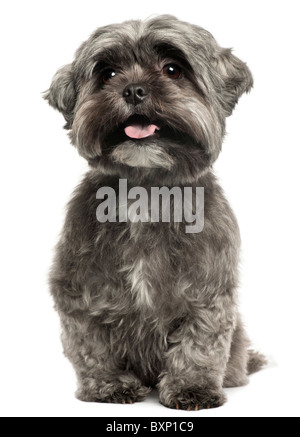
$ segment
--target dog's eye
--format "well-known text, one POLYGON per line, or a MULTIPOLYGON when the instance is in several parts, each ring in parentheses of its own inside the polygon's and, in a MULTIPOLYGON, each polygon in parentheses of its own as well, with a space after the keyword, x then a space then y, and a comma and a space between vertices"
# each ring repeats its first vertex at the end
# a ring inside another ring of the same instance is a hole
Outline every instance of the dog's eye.
POLYGON ((168 65, 164 66, 162 71, 165 76, 172 79, 177 79, 181 76, 182 72, 182 70, 178 65, 174 64, 166 64, 168 65))
POLYGON ((115 70, 111 69, 108 69, 103 72, 102 71, 101 78, 102 83, 106 84, 109 80, 113 78, 116 74, 115 70))

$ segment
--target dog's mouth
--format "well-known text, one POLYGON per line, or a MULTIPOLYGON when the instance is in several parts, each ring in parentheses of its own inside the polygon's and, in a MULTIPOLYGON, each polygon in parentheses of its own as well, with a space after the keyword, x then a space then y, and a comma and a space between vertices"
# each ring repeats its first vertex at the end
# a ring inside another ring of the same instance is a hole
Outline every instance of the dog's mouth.
POLYGON ((104 139, 103 146, 104 151, 109 151, 116 146, 129 140, 130 140, 141 146, 148 143, 152 138, 153 140, 166 139, 177 141, 184 140, 190 143, 194 142, 191 137, 183 132, 169 126, 165 123, 158 119, 152 120, 145 115, 135 114, 130 116, 127 120, 108 133, 104 139))
POLYGON ((160 130, 160 127, 157 122, 153 124, 147 117, 139 115, 134 115, 129 117, 125 124, 124 129, 126 136, 132 139, 138 140, 150 137, 160 130))
POLYGON ((116 146, 129 140, 133 141, 140 145, 144 144, 150 137, 157 138, 162 127, 162 123, 158 120, 152 121, 146 116, 137 114, 133 114, 126 121, 122 123, 117 126, 113 130, 108 133, 104 139, 102 147, 108 151, 116 146))
POLYGON ((205 152, 205 149, 202 144, 197 142, 189 133, 185 132, 182 126, 179 127, 172 122, 168 123, 162 119, 156 118, 151 118, 143 114, 133 114, 100 138, 102 154, 101 152, 101 159, 106 159, 133 167, 154 168, 163 168, 169 171, 172 169, 176 162, 181 162, 187 150, 194 156, 199 158, 199 152, 205 165, 209 157, 205 152))

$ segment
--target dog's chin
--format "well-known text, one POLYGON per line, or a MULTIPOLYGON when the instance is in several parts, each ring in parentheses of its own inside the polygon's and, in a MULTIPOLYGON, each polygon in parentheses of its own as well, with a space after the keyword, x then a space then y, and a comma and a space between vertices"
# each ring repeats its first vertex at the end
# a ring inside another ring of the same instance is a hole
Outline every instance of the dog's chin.
POLYGON ((175 164, 174 160, 164 148, 160 146, 158 141, 153 138, 152 141, 149 139, 137 142, 132 140, 128 140, 116 146, 113 150, 110 155, 114 162, 126 165, 132 167, 155 168, 162 168, 167 170, 171 170, 175 164))
POLYGON ((129 167, 160 168, 171 171, 175 164, 175 160, 171 150, 175 145, 192 144, 197 148, 197 143, 187 134, 182 131, 176 130, 159 120, 150 121, 147 117, 136 115, 130 117, 126 122, 121 124, 108 134, 103 141, 104 147, 103 151, 106 156, 109 155, 113 162, 129 166, 129 167))

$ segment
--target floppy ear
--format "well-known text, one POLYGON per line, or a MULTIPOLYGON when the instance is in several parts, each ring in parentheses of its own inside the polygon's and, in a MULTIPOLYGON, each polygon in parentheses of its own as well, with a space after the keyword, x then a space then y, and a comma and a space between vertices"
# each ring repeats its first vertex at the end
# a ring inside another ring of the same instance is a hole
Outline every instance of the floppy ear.
POLYGON ((230 116, 240 96, 245 92, 249 92, 253 84, 253 77, 247 65, 231 53, 231 49, 221 49, 219 55, 216 60, 216 68, 222 79, 222 85, 220 91, 220 95, 218 96, 227 116, 230 116))
POLYGON ((72 64, 69 64, 59 69, 53 78, 51 85, 48 91, 46 91, 43 97, 47 100, 51 106, 60 111, 63 115, 67 123, 64 127, 66 129, 70 129, 72 125, 73 117, 73 111, 75 106, 76 100, 76 94, 74 75, 73 71, 72 64))

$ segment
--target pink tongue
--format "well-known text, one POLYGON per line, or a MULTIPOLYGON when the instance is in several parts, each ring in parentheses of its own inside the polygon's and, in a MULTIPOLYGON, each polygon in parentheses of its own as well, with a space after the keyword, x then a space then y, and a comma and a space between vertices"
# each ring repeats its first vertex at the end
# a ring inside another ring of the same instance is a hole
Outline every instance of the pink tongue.
POLYGON ((125 128, 125 132, 128 137, 136 139, 139 139, 148 137, 154 134, 156 130, 159 130, 159 127, 153 124, 149 125, 145 125, 133 124, 135 125, 130 125, 125 128))

